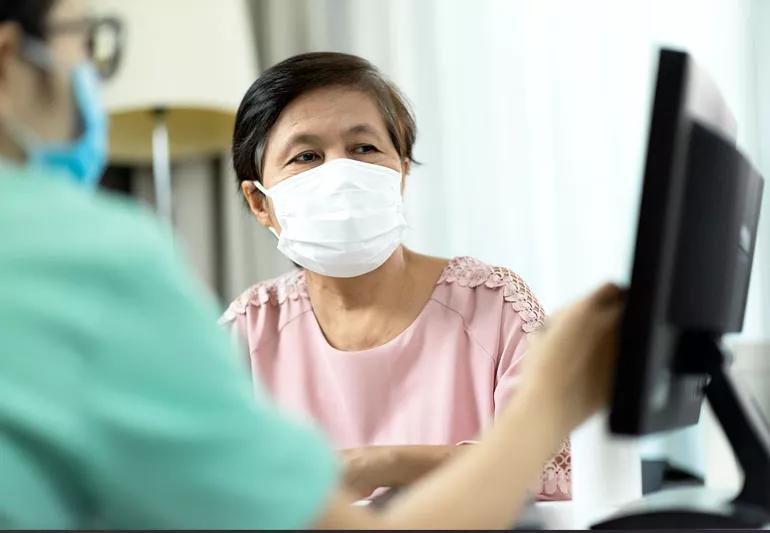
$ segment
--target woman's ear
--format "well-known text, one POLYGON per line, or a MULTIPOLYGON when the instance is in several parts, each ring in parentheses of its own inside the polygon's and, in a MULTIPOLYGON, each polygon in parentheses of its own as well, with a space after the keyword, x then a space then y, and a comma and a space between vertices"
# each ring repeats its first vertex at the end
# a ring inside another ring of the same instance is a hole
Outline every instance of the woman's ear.
POLYGON ((267 199, 257 188, 251 181, 241 181, 241 189, 251 211, 257 219, 263 226, 268 228, 274 226, 270 213, 267 199))
POLYGON ((409 159, 404 159, 402 162, 402 174, 401 191, 402 196, 405 190, 407 179, 409 175, 411 164, 409 159))

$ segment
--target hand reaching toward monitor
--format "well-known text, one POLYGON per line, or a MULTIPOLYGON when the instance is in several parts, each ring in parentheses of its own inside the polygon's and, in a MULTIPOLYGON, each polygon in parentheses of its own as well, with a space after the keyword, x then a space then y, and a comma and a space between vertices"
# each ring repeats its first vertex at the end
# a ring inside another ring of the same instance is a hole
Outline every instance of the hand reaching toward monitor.
POLYGON ((551 391, 563 414, 565 427, 572 428, 578 425, 599 408, 607 403, 617 350, 617 328, 625 301, 625 293, 616 285, 606 284, 587 296, 554 315, 547 323, 544 330, 535 335, 532 341, 531 356, 524 359, 522 387, 551 391))

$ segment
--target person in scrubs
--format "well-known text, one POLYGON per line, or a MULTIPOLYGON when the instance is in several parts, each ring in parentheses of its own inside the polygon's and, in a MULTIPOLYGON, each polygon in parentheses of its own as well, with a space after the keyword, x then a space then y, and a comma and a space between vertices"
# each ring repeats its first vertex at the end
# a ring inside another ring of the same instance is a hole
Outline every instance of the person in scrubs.
POLYGON ((381 515, 349 505, 333 450, 316 431, 284 417, 260 396, 255 400, 228 338, 215 323, 216 307, 175 254, 170 236, 150 215, 126 201, 94 192, 106 157, 106 121, 98 94, 99 75, 108 77, 118 64, 117 57, 91 57, 100 32, 118 33, 119 21, 89 18, 80 0, 0 0, 0 369, 0 528, 71 529, 442 528, 493 528, 510 526, 550 451, 558 447, 570 430, 606 402, 615 349, 614 332, 624 299, 619 289, 607 285, 552 319, 532 349, 539 353, 525 367, 526 381, 482 442, 416 484, 381 515), (543 394, 545 382, 558 393, 543 394))

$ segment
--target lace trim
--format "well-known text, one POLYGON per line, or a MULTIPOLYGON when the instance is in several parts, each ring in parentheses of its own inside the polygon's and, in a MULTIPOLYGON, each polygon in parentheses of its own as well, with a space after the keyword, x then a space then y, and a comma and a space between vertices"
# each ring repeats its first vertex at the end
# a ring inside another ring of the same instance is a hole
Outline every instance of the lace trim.
POLYGON ((308 297, 306 281, 304 271, 298 269, 277 278, 256 284, 247 290, 232 302, 221 318, 219 323, 223 323, 233 320, 236 316, 245 314, 247 309, 251 305, 259 307, 267 304, 276 305, 282 304, 288 300, 295 300, 308 297))
MULTIPOLYGON (((526 283, 514 272, 502 267, 492 267, 470 257, 458 257, 449 261, 436 284, 455 283, 461 286, 473 288, 483 285, 489 288, 503 288, 504 301, 509 302, 523 320, 522 330, 528 334, 542 327, 545 315, 542 308, 526 283)), ((250 305, 258 307, 268 304, 280 305, 289 300, 308 298, 306 279, 304 270, 298 269, 280 277, 257 284, 248 289, 232 302, 221 318, 220 323, 231 321, 238 315, 243 315, 250 305)))
POLYGON ((571 499, 571 450, 569 441, 565 441, 559 451, 545 466, 541 474, 538 496, 542 499, 557 500, 571 499))
POLYGON ((544 311, 527 284, 516 274, 508 269, 500 267, 492 267, 470 257, 459 257, 451 260, 438 280, 438 284, 445 283, 456 283, 461 286, 474 288, 483 285, 489 288, 504 288, 503 296, 505 301, 511 303, 514 309, 524 321, 522 328, 524 332, 531 333, 543 326, 545 315, 544 311))

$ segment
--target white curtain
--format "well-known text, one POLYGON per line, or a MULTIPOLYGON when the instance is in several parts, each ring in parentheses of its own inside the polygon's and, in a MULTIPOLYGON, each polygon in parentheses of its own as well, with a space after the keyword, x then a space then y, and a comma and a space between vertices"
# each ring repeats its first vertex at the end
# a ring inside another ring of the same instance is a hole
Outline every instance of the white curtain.
MULTIPOLYGON (((367 57, 401 87, 413 104, 419 128, 416 156, 423 164, 414 168, 407 187, 408 220, 413 227, 406 242, 417 251, 443 256, 470 255, 514 269, 527 280, 548 310, 552 311, 605 279, 628 281, 638 205, 657 48, 666 45, 690 51, 719 85, 739 124, 738 143, 767 177, 770 172, 770 31, 770 1, 753 0, 429 0, 251 0, 262 69, 295 53, 324 50, 343 51, 367 57)), ((228 249, 240 255, 239 271, 231 275, 232 291, 286 268, 269 236, 246 217, 231 212, 238 225, 228 249)), ((743 339, 768 340, 770 334, 770 194, 766 191, 743 339)), ((667 443, 695 471, 703 468, 703 450, 694 444, 702 432, 696 428, 667 443)))
MULTIPOLYGON (((444 256, 467 254, 515 269, 531 284, 548 310, 556 308, 606 278, 627 282, 633 244, 657 46, 668 45, 690 50, 720 86, 739 123, 739 143, 754 161, 763 164, 758 116, 757 41, 760 25, 751 21, 763 10, 749 0, 585 0, 577 3, 567 0, 253 0, 262 68, 294 54, 314 50, 346 51, 364 56, 377 65, 403 89, 414 105, 420 130, 415 154, 424 164, 413 169, 407 191, 408 217, 413 228, 407 242, 416 250, 444 256)), ((770 335, 770 252, 764 242, 770 235, 770 203, 766 203, 744 334, 762 339, 770 335)))

